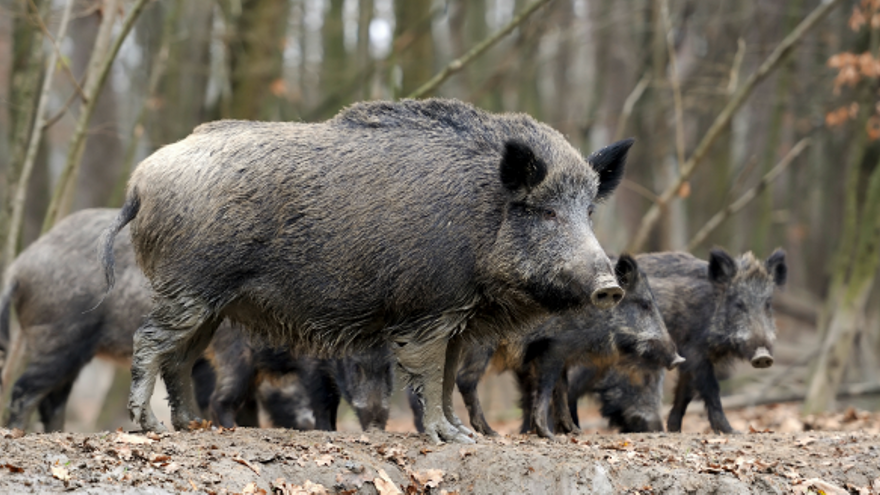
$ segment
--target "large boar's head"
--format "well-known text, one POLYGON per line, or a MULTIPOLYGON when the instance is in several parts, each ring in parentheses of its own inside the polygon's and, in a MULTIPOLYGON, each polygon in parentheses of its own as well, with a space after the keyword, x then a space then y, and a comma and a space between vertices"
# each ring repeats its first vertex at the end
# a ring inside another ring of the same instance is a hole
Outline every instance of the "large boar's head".
POLYGON ((592 154, 585 160, 566 143, 562 145, 510 140, 504 144, 500 166, 500 178, 506 193, 505 215, 496 245, 504 253, 497 257, 508 271, 516 274, 516 284, 544 308, 554 311, 580 307, 591 303, 600 308, 611 308, 623 298, 624 292, 618 284, 611 263, 593 233, 592 216, 595 206, 610 195, 622 179, 627 153, 634 140, 628 139, 608 146, 592 154))

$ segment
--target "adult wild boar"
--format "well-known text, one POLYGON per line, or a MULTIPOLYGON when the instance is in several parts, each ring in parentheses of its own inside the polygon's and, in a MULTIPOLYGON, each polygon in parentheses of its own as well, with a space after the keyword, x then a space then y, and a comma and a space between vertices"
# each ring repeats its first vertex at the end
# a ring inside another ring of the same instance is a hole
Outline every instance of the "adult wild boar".
POLYGON ((186 139, 161 149, 140 163, 131 177, 123 210, 109 229, 100 249, 109 287, 113 284, 112 238, 128 222, 138 262, 153 286, 155 305, 144 325, 136 333, 129 407, 133 420, 147 430, 162 430, 147 401, 160 371, 168 387, 173 427, 183 429, 196 417, 189 379, 189 368, 225 316, 258 334, 312 352, 345 352, 387 343, 426 409, 426 431, 432 440, 472 442, 470 433, 453 413, 451 396, 461 342, 517 333, 534 319, 551 311, 587 305, 613 306, 624 294, 615 281, 610 262, 593 235, 590 215, 596 203, 609 196, 621 180, 630 140, 612 144, 585 160, 558 132, 522 114, 490 114, 455 100, 431 99, 359 103, 320 124, 223 121, 201 125, 186 139))

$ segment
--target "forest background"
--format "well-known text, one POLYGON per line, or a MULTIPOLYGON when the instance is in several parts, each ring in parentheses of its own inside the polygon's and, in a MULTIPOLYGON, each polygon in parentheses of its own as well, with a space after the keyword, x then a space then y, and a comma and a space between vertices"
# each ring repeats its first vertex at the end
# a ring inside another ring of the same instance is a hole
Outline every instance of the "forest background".
POLYGON ((880 262, 880 111, 878 104, 880 0, 746 0, 738 2, 678 0, 2 0, 0 12, 0 268, 62 216, 84 207, 119 206, 128 174, 136 163, 160 147, 183 138, 199 123, 224 118, 315 122, 329 118, 345 105, 361 100, 437 96, 458 98, 488 110, 525 112, 559 130, 585 154, 621 137, 636 137, 623 185, 595 218, 599 238, 608 251, 688 250, 703 258, 714 245, 735 253, 751 250, 763 258, 779 246, 788 253, 789 279, 775 306, 782 320, 776 367, 769 371, 746 370, 724 386, 747 403, 803 399, 805 413, 835 408, 835 396, 876 394, 880 389, 880 295, 875 283, 880 262))

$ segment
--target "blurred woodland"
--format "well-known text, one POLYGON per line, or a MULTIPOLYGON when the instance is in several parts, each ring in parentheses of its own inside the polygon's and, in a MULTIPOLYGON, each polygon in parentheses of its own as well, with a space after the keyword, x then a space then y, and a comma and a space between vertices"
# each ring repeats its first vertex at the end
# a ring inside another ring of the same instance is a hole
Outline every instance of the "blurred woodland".
POLYGON ((725 386, 745 403, 785 398, 803 401, 808 413, 834 407, 836 392, 878 393, 880 381, 880 291, 875 283, 880 257, 880 0, 625 0, 1 0, 0 13, 0 267, 65 214, 81 208, 118 205, 131 168, 157 148, 185 137, 199 123, 224 118, 320 122, 356 100, 437 96, 457 98, 489 110, 525 112, 561 131, 583 154, 623 137, 635 137, 624 184, 595 219, 599 239, 609 251, 689 250, 702 257, 715 245, 736 253, 750 250, 763 259, 779 246, 788 252, 789 284, 776 298, 780 330, 776 368, 741 371, 725 386))

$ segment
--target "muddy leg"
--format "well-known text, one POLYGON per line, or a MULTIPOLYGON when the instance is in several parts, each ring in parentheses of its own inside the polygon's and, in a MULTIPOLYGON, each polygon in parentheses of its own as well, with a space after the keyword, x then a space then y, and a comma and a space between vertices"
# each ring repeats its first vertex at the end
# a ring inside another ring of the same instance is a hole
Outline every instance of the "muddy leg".
POLYGON ((667 422, 667 430, 670 432, 681 432, 682 420, 688 406, 693 397, 694 390, 692 384, 693 377, 691 373, 680 369, 676 385, 673 403, 667 422))
POLYGON ((202 354, 209 344, 220 321, 219 319, 212 319, 201 324, 188 334, 184 332, 175 332, 174 336, 180 339, 172 352, 168 352, 160 361, 160 368, 168 393, 172 424, 176 430, 185 430, 189 428, 191 422, 201 420, 192 382, 192 369, 195 362, 202 354))
POLYGON ((406 391, 409 403, 413 413, 414 419, 414 426, 419 433, 425 433, 424 422, 424 407, 419 396, 412 390, 411 386, 407 386, 406 391))
POLYGON ((489 426, 486 420, 477 391, 478 384, 485 371, 494 352, 494 346, 482 346, 470 350, 464 354, 462 364, 455 380, 468 411, 471 425, 475 431, 488 436, 497 436, 496 432, 489 426))
MULTIPOLYGON (((420 342, 413 341, 394 343, 392 347, 401 368, 406 375, 413 390, 420 398, 425 410, 424 422, 426 434, 437 444, 445 441, 463 443, 474 443, 474 440, 462 432, 448 420, 444 411, 443 400, 447 341, 444 335, 431 340, 420 342)), ((439 334, 446 333, 434 330, 439 334)))
POLYGON ((447 344, 443 380, 443 411, 448 421, 459 429, 464 434, 473 437, 475 436, 473 432, 463 424, 454 411, 453 398, 454 388, 459 368, 459 364, 462 348, 462 338, 453 337, 447 344))

